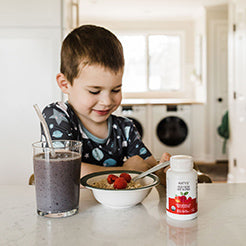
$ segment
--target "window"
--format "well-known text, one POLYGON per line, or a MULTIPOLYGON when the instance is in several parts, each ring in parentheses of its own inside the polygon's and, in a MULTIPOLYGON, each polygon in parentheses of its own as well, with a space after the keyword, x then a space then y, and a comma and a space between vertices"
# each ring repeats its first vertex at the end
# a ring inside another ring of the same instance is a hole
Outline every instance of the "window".
POLYGON ((125 68, 123 80, 123 91, 128 92, 143 92, 148 90, 147 87, 147 80, 146 73, 147 75, 146 57, 146 41, 144 36, 120 36, 119 38, 123 46, 125 59, 125 68))
POLYGON ((179 90, 181 86, 180 84, 181 80, 181 75, 180 67, 181 63, 180 58, 180 37, 178 36, 151 35, 148 40, 149 52, 149 89, 154 90, 179 90))
POLYGON ((119 38, 123 46, 125 58, 125 70, 123 80, 123 91, 126 92, 170 91, 177 91, 182 89, 182 78, 181 63, 182 59, 181 54, 181 35, 133 35, 129 36, 123 35, 118 35, 119 38))

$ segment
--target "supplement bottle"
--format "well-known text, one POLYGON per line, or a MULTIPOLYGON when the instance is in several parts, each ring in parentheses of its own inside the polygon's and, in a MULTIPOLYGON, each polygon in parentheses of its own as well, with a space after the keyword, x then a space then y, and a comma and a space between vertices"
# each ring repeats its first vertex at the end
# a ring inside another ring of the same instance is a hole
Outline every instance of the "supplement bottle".
POLYGON ((170 168, 167 172, 166 181, 166 195, 167 193, 166 202, 166 210, 167 216, 174 219, 181 220, 186 220, 193 219, 197 216, 198 212, 197 199, 197 172, 193 168, 193 160, 191 156, 183 155, 177 155, 170 158, 170 168))

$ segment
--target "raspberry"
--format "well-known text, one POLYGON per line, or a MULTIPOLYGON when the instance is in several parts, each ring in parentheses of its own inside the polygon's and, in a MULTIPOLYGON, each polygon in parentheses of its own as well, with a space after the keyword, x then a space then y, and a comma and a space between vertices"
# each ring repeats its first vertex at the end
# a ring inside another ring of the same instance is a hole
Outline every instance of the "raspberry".
POLYGON ((192 202, 192 198, 190 197, 186 200, 190 202, 191 200, 192 202))
POLYGON ((181 204, 182 202, 183 204, 186 200, 186 197, 184 195, 180 197, 181 204))
POLYGON ((123 177, 119 177, 115 180, 114 184, 114 188, 117 189, 125 189, 127 186, 127 182, 123 177))
POLYGON ((122 173, 121 172, 120 177, 123 177, 127 182, 128 184, 131 180, 131 176, 127 173, 122 173))
POLYGON ((109 184, 115 183, 114 182, 118 177, 118 176, 111 174, 109 176, 108 174, 107 180, 109 184))

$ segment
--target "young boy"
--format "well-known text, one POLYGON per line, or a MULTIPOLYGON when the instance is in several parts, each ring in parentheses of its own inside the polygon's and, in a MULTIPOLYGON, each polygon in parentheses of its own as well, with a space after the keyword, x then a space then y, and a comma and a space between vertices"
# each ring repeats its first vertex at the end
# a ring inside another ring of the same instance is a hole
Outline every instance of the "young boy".
MULTIPOLYGON (((109 31, 101 27, 90 25, 85 25, 77 28, 68 35, 63 42, 61 53, 61 63, 60 72, 56 78, 59 87, 68 97, 68 101, 64 103, 57 102, 49 105, 43 110, 43 114, 49 127, 52 139, 65 139, 78 140, 83 142, 81 176, 97 171, 109 170, 112 169, 145 171, 157 164, 157 162, 141 140, 135 127, 129 119, 122 117, 118 117, 111 114, 121 105, 122 95, 121 91, 124 63, 123 48, 116 36, 109 31)), ((162 169, 156 173, 160 178, 162 183, 165 184, 165 174, 162 169)), ((169 160, 170 155, 164 152, 161 161, 169 160)))

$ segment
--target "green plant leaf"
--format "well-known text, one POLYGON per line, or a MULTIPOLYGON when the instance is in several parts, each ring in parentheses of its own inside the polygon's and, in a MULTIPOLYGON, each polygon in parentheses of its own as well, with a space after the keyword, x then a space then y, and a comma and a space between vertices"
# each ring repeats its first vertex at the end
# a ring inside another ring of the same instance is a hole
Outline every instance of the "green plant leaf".
POLYGON ((181 195, 184 195, 183 192, 180 192, 181 195))
POLYGON ((184 195, 188 195, 189 192, 185 192, 184 195))

